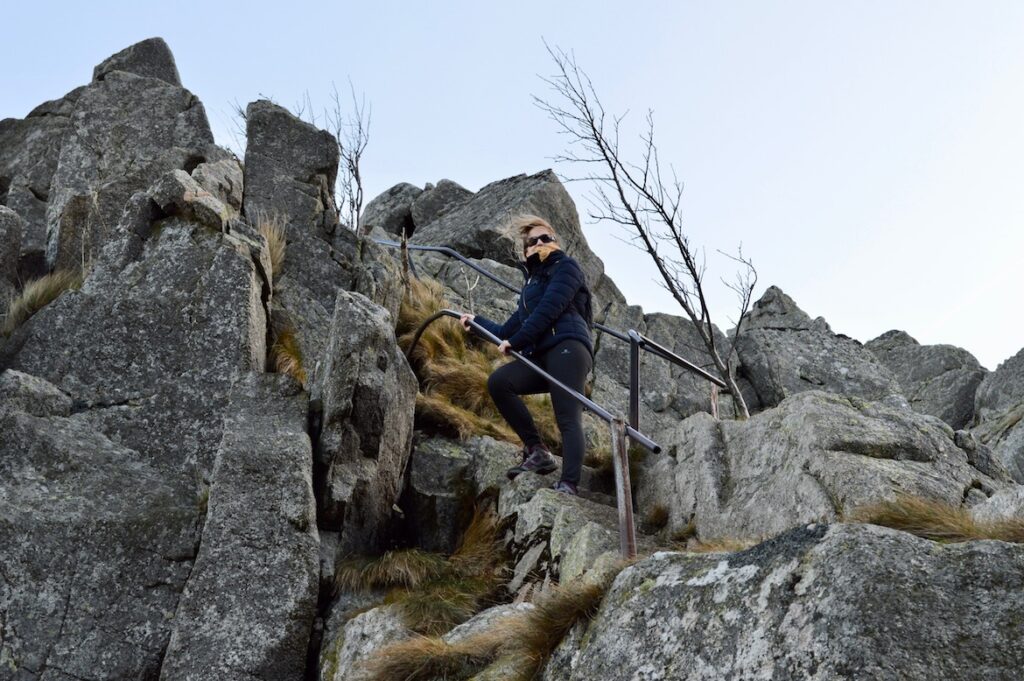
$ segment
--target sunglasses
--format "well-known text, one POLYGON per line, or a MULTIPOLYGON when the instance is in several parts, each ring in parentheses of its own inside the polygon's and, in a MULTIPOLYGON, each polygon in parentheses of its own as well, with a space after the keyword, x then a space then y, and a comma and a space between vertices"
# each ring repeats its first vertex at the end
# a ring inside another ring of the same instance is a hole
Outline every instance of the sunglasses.
POLYGON ((542 234, 535 237, 530 238, 525 241, 524 249, 529 248, 538 244, 539 243, 553 243, 555 240, 551 235, 547 234, 542 234))

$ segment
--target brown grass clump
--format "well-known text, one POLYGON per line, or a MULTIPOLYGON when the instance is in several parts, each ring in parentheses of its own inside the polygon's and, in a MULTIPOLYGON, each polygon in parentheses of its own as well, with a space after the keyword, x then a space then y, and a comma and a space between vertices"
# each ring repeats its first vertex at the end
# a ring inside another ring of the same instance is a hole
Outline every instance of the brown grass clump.
POLYGON ((498 636, 483 634, 464 639, 454 644, 449 644, 437 637, 415 637, 388 646, 376 652, 369 666, 369 681, 434 681, 438 679, 468 679, 492 663, 497 657, 502 642, 498 636))
POLYGON ((503 545, 498 535, 498 520, 493 512, 478 510, 466 530, 456 551, 449 558, 415 549, 388 552, 376 559, 361 558, 351 559, 339 564, 335 576, 336 588, 359 591, 377 588, 390 589, 384 601, 397 606, 407 626, 422 634, 440 634, 468 619, 490 602, 502 583, 506 557, 503 545))
POLYGON ((690 542, 684 550, 691 553, 731 553, 747 549, 757 544, 759 540, 736 538, 727 538, 726 537, 703 540, 696 539, 690 542))
POLYGON ((907 532, 929 540, 950 543, 989 539, 1015 543, 1024 543, 1024 519, 1019 518, 991 521, 976 521, 967 509, 938 501, 904 494, 893 499, 857 509, 845 519, 852 521, 879 525, 907 532))
POLYGON ((306 385, 307 375, 304 369, 302 350, 294 329, 287 327, 276 329, 268 358, 270 367, 275 373, 286 374, 296 379, 302 386, 306 385))
POLYGON ((275 281, 283 271, 286 249, 286 238, 284 222, 280 217, 261 216, 258 220, 258 231, 266 239, 271 265, 271 280, 275 281))
POLYGON ((69 271, 55 271, 27 284, 19 295, 10 301, 5 319, 0 331, 3 336, 8 336, 24 322, 67 290, 77 290, 81 286, 83 279, 80 273, 69 271))
POLYGON ((656 532, 664 528, 668 525, 670 517, 670 512, 667 506, 663 504, 654 504, 646 513, 643 518, 642 523, 643 528, 649 533, 656 532))
MULTIPOLYGON (((487 391, 487 377, 505 360, 490 343, 472 341, 456 320, 446 317, 433 322, 421 336, 410 361, 421 385, 416 412, 418 420, 455 433, 461 438, 477 435, 486 435, 509 442, 519 441, 498 412, 487 391)), ((400 310, 396 333, 400 345, 407 353, 417 329, 424 320, 438 311, 451 306, 443 297, 443 286, 436 280, 413 280, 409 282, 400 310)), ((550 444, 561 442, 548 396, 533 396, 525 399, 543 438, 550 444)))

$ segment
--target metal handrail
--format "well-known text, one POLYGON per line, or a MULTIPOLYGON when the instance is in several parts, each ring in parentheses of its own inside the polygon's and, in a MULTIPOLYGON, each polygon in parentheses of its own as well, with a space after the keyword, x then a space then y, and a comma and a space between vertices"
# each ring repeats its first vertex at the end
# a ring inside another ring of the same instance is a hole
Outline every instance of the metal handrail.
MULTIPOLYGON (((563 390, 584 407, 609 424, 611 431, 613 469, 615 480, 620 539, 620 552, 624 559, 633 559, 636 555, 636 538, 632 507, 632 496, 629 469, 629 458, 625 438, 630 438, 653 453, 660 453, 661 446, 599 405, 554 377, 517 351, 509 349, 509 354, 524 365, 547 380, 550 384, 563 390)), ((461 319, 461 313, 448 309, 443 309, 424 320, 418 328, 406 354, 410 359, 415 348, 424 331, 431 323, 444 316, 461 319)), ((503 341, 473 320, 468 320, 469 325, 479 335, 493 344, 498 345, 503 341)))
MULTIPOLYGON (((626 334, 599 323, 594 322, 594 328, 619 340, 630 344, 630 375, 629 426, 635 430, 639 428, 639 350, 643 350, 704 378, 728 393, 729 387, 724 381, 633 329, 629 329, 626 334)), ((521 293, 520 289, 502 279, 450 247, 440 246, 416 245, 405 242, 404 247, 410 250, 440 253, 455 259, 517 295, 521 293)), ((404 248, 402 243, 383 239, 373 239, 374 243, 395 248, 404 248)), ((418 276, 413 268, 413 276, 418 276)), ((410 257, 409 262, 411 268, 412 262, 410 257)))

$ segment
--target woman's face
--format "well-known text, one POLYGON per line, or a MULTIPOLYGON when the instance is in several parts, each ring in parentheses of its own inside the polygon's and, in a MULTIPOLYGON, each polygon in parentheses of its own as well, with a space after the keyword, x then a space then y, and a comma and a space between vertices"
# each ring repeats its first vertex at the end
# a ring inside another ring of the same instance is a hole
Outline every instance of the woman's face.
MULTIPOLYGON (((546 234, 553 237, 553 235, 550 230, 542 226, 538 226, 531 229, 524 237, 524 244, 529 242, 533 238, 543 234, 546 234)), ((540 247, 546 245, 541 242, 537 242, 537 243, 526 248, 524 252, 525 257, 528 258, 539 250, 540 247)))

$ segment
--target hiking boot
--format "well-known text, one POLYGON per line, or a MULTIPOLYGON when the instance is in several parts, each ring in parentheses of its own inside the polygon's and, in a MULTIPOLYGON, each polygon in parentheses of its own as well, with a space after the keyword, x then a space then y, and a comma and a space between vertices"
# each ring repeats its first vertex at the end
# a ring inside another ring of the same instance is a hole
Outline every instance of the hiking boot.
POLYGON ((573 496, 578 496, 577 485, 571 482, 563 480, 560 480, 551 487, 557 492, 567 494, 573 496))
POLYGON ((508 470, 507 475, 508 479, 513 479, 521 473, 526 472, 532 472, 542 475, 548 474, 557 470, 558 465, 550 452, 541 445, 534 445, 529 449, 529 454, 525 456, 521 464, 508 470))

